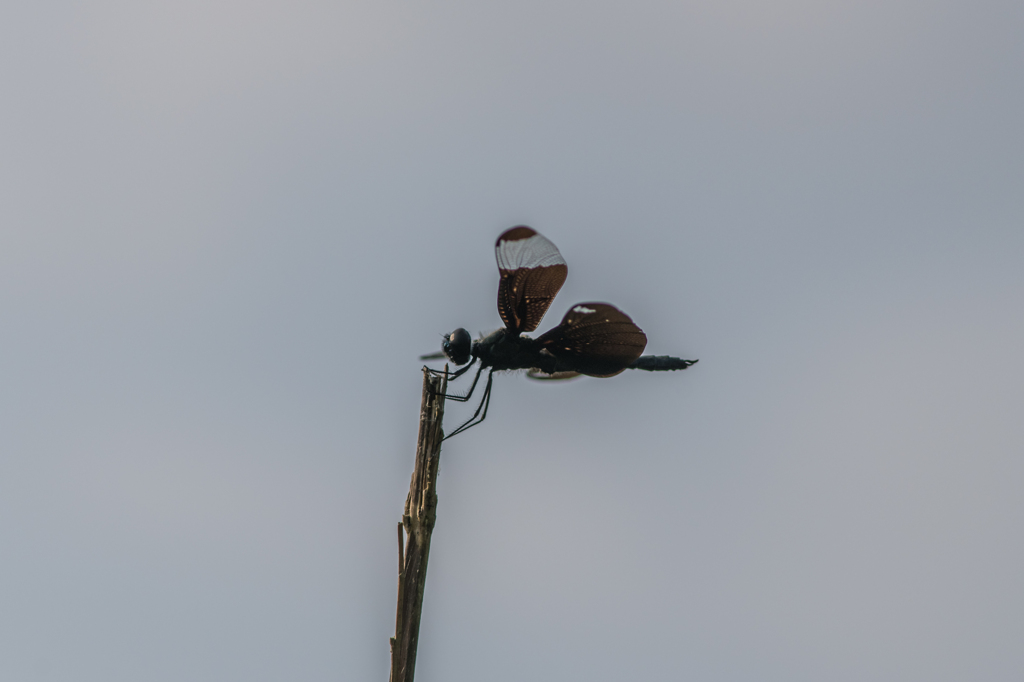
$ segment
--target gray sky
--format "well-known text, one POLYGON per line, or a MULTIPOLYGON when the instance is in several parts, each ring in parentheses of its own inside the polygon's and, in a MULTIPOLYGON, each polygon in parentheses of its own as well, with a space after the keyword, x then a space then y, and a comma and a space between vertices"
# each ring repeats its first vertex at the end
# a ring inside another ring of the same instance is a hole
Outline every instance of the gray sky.
MULTIPOLYGON (((421 379, 417 355, 438 349, 441 334, 461 325, 476 333, 498 328, 493 240, 505 227, 528 223, 556 243, 570 273, 541 330, 579 301, 608 301, 627 311, 649 336, 648 352, 701 358, 691 371, 545 384, 498 375, 488 422, 445 444, 418 669, 418 680, 994 681, 1024 678, 1024 425, 1024 191, 1024 11, 1020 2, 717 0, 713 2, 290 2, 215 0, 142 3, 102 0, 86 3, 8 3, 0 9, 0 568, 0 678, 12 680, 385 680, 395 616, 396 530, 411 471, 421 379)), ((468 412, 449 405, 449 424, 468 412)))

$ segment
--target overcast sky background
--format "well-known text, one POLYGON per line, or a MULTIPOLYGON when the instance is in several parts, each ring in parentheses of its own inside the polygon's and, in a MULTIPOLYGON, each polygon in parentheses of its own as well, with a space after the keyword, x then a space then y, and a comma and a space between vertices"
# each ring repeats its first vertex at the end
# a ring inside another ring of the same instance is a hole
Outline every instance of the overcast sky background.
MULTIPOLYGON (((417 680, 995 681, 1024 679, 1024 190, 1024 5, 1014 0, 592 2, 101 1, 3 4, 0 13, 0 672, 2 680, 386 680, 398 566, 395 533, 411 474, 421 387, 419 354, 438 350, 441 334, 461 325, 476 333, 498 328, 493 240, 510 225, 530 224, 560 247, 570 273, 540 332, 578 301, 607 301, 624 309, 648 333, 648 352, 701 359, 687 373, 640 374, 548 384, 498 375, 488 421, 444 445, 417 680)), ((469 413, 450 403, 449 426, 469 413)))

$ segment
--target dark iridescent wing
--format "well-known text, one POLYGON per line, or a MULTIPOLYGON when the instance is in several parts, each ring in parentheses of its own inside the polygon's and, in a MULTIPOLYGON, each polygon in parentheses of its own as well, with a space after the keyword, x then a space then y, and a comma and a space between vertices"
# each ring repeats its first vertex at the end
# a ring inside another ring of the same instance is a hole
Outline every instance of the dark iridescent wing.
POLYGON ((514 333, 533 331, 540 323, 545 313, 567 277, 567 265, 555 245, 530 227, 520 226, 505 231, 497 240, 495 250, 500 276, 497 301, 499 314, 506 327, 514 333))
POLYGON ((568 311, 559 325, 537 338, 538 344, 580 373, 597 377, 610 377, 621 372, 640 357, 646 345, 646 335, 627 315, 611 305, 602 303, 583 303, 575 306, 568 311))

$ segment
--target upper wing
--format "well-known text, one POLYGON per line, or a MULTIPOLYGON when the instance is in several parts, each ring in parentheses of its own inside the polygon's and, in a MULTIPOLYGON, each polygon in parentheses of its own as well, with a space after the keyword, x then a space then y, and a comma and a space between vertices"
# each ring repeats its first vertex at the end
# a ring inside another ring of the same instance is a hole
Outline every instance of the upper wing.
POLYGON ((602 303, 583 303, 575 306, 568 311, 559 325, 537 338, 538 344, 582 374, 598 377, 609 377, 620 373, 639 358, 647 343, 646 335, 627 315, 611 305, 602 303))
POLYGON ((497 303, 500 316, 506 327, 515 334, 536 329, 567 276, 567 265, 554 244, 531 228, 524 226, 518 226, 505 231, 497 240, 495 249, 500 278, 497 303))

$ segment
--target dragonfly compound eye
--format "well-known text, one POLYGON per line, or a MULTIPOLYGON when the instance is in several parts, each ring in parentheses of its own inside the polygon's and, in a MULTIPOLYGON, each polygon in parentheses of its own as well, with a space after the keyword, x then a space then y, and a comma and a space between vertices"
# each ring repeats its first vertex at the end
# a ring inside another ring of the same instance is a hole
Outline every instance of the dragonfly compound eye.
POLYGON ((443 350, 446 356, 456 365, 462 365, 469 361, 471 353, 471 348, 472 342, 469 332, 463 328, 459 328, 452 332, 443 342, 443 350))

